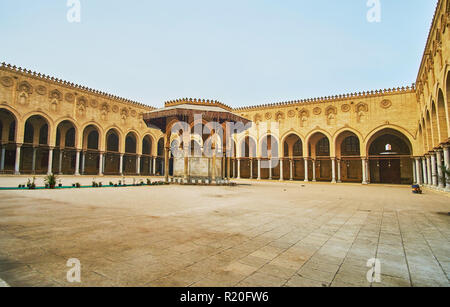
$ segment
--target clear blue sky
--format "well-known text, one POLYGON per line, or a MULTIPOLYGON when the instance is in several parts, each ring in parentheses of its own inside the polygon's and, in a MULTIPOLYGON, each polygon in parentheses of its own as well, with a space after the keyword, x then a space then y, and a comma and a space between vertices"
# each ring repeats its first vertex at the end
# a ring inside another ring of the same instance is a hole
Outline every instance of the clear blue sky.
POLYGON ((183 97, 204 98, 218 100, 235 107, 408 85, 415 82, 437 0, 381 0, 382 10, 381 23, 368 23, 366 17, 368 9, 365 0, 132 0, 125 1, 109 0, 81 0, 81 24, 69 23, 66 18, 67 11, 66 0, 0 0, 0 60, 151 105, 161 107, 164 101, 183 97))

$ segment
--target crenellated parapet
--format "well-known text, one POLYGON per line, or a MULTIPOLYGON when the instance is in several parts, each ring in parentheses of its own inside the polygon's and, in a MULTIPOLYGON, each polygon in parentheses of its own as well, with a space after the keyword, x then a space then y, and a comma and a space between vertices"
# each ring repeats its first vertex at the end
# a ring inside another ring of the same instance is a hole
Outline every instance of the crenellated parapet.
MULTIPOLYGON (((65 87, 69 89, 83 92, 87 94, 91 94, 95 95, 100 96, 105 99, 112 100, 125 104, 136 106, 150 110, 154 110, 156 108, 135 101, 114 95, 101 91, 67 81, 37 72, 29 70, 9 64, 3 62, 0 66, 0 70, 13 73, 15 75, 21 75, 21 76, 35 79, 51 83, 57 86, 65 87)), ((8 83, 7 78, 2 82, 8 83)))
POLYGON ((338 102, 345 101, 351 99, 361 99, 401 94, 411 93, 415 93, 415 83, 410 86, 406 86, 389 89, 367 91, 355 93, 350 93, 332 96, 311 98, 292 101, 280 102, 276 103, 259 105, 255 106, 250 106, 239 108, 233 109, 236 111, 248 111, 264 109, 270 108, 285 107, 301 105, 318 104, 338 102))
POLYGON ((231 112, 233 109, 229 106, 223 103, 216 100, 203 99, 191 98, 180 98, 182 99, 178 99, 165 102, 165 107, 171 107, 186 104, 190 105, 211 106, 216 106, 231 112))

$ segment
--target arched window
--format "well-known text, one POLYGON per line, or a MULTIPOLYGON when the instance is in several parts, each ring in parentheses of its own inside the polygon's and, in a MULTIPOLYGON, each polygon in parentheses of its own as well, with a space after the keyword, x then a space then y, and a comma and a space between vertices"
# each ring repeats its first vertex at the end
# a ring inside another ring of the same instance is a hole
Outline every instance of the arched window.
POLYGON ((317 155, 320 156, 328 156, 330 153, 330 146, 328 138, 324 137, 317 143, 317 155))
POLYGON ((345 139, 343 143, 341 149, 343 157, 344 156, 352 156, 356 155, 359 156, 360 154, 360 146, 359 139, 355 136, 350 136, 346 138, 345 139))

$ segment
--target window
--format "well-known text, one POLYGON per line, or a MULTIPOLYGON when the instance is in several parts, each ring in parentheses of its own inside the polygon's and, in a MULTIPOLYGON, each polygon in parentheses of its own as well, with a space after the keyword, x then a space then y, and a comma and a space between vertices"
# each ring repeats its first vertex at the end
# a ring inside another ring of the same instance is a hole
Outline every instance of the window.
POLYGON ((317 145, 317 155, 320 156, 328 156, 330 153, 330 148, 328 139, 325 137, 320 140, 317 145))
POLYGON ((347 156, 355 155, 359 156, 360 152, 360 147, 358 138, 354 136, 349 136, 351 137, 347 137, 344 141, 342 151, 342 155, 347 156))

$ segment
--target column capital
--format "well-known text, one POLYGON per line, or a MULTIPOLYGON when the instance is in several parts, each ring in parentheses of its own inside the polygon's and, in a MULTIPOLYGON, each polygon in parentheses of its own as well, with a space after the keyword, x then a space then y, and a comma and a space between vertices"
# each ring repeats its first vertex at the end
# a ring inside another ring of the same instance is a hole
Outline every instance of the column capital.
POLYGON ((21 147, 25 144, 22 143, 16 143, 16 147, 21 147))

